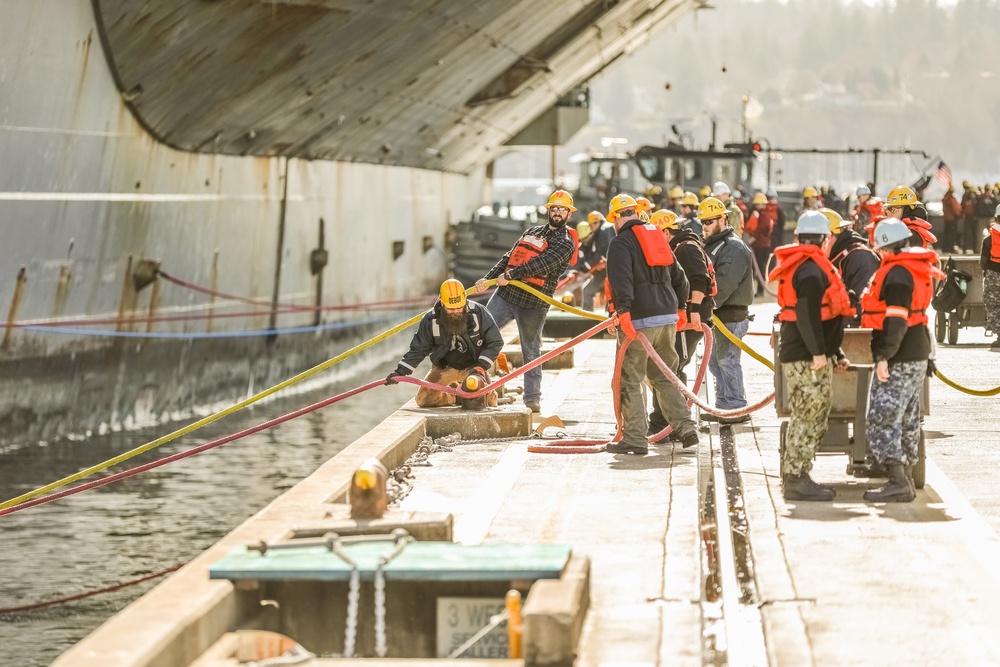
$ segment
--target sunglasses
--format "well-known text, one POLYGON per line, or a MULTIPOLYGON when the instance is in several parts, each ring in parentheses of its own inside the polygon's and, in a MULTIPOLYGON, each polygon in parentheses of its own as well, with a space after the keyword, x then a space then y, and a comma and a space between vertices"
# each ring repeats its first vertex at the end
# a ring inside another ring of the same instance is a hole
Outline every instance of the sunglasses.
POLYGON ((548 208, 550 211, 567 213, 569 212, 569 208, 568 207, 558 206, 552 206, 548 208))

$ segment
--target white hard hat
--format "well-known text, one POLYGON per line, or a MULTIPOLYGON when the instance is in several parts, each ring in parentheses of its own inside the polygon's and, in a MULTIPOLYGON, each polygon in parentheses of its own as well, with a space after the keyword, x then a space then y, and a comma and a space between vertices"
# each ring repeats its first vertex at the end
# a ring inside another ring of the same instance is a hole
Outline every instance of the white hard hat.
POLYGON ((766 197, 771 198, 777 198, 778 194, 775 188, 773 187, 768 187, 766 191, 766 197))
POLYGON ((807 234, 826 235, 830 235, 830 222, 824 214, 818 211, 809 210, 802 214, 798 219, 795 231, 795 235, 807 234))
POLYGON ((909 238, 912 234, 909 228, 900 220, 893 218, 886 218, 878 223, 875 229, 875 244, 873 248, 877 249, 891 245, 909 238))
POLYGON ((862 185, 857 188, 855 195, 859 197, 863 195, 871 195, 871 190, 866 186, 862 185))
POLYGON ((730 194, 731 192, 730 188, 726 183, 719 181, 714 184, 712 194, 716 196, 723 194, 730 194))

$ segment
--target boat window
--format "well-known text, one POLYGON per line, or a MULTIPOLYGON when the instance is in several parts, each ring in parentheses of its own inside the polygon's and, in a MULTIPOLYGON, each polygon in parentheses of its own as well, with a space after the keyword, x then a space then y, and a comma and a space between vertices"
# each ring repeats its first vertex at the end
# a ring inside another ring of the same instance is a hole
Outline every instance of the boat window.
POLYGON ((712 181, 721 181, 730 184, 734 184, 738 182, 742 182, 742 179, 738 177, 736 161, 732 160, 718 159, 714 161, 714 170, 712 181))
POLYGON ((655 156, 647 155, 637 155, 636 160, 639 172, 649 181, 654 182, 663 181, 664 167, 662 161, 655 156))

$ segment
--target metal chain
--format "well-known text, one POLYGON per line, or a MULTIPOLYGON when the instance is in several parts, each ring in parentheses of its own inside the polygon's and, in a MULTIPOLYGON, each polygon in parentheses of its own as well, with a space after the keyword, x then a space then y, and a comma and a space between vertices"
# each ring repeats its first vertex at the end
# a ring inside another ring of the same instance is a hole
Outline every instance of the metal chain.
POLYGON ((381 658, 385 657, 387 650, 386 627, 385 584, 385 577, 381 562, 375 572, 374 591, 375 617, 375 649, 377 657, 381 658))
POLYGON ((357 633, 359 601, 360 597, 360 573, 356 565, 352 569, 350 577, 346 626, 344 648, 344 658, 352 658, 354 654, 357 633))
POLYGON ((463 442, 461 434, 456 432, 436 439, 425 436, 421 441, 414 453, 400 466, 390 472, 387 482, 387 491, 390 506, 398 506, 400 502, 408 496, 413 487, 413 467, 428 467, 432 465, 428 460, 431 454, 441 452, 450 452, 455 444, 463 442))

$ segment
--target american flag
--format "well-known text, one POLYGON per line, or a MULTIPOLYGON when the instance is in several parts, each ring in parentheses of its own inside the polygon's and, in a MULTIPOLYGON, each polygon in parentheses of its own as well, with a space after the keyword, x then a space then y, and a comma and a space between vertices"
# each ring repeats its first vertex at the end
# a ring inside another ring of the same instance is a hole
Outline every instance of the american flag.
POLYGON ((952 170, 942 161, 940 161, 934 173, 934 179, 946 186, 952 185, 952 170))

